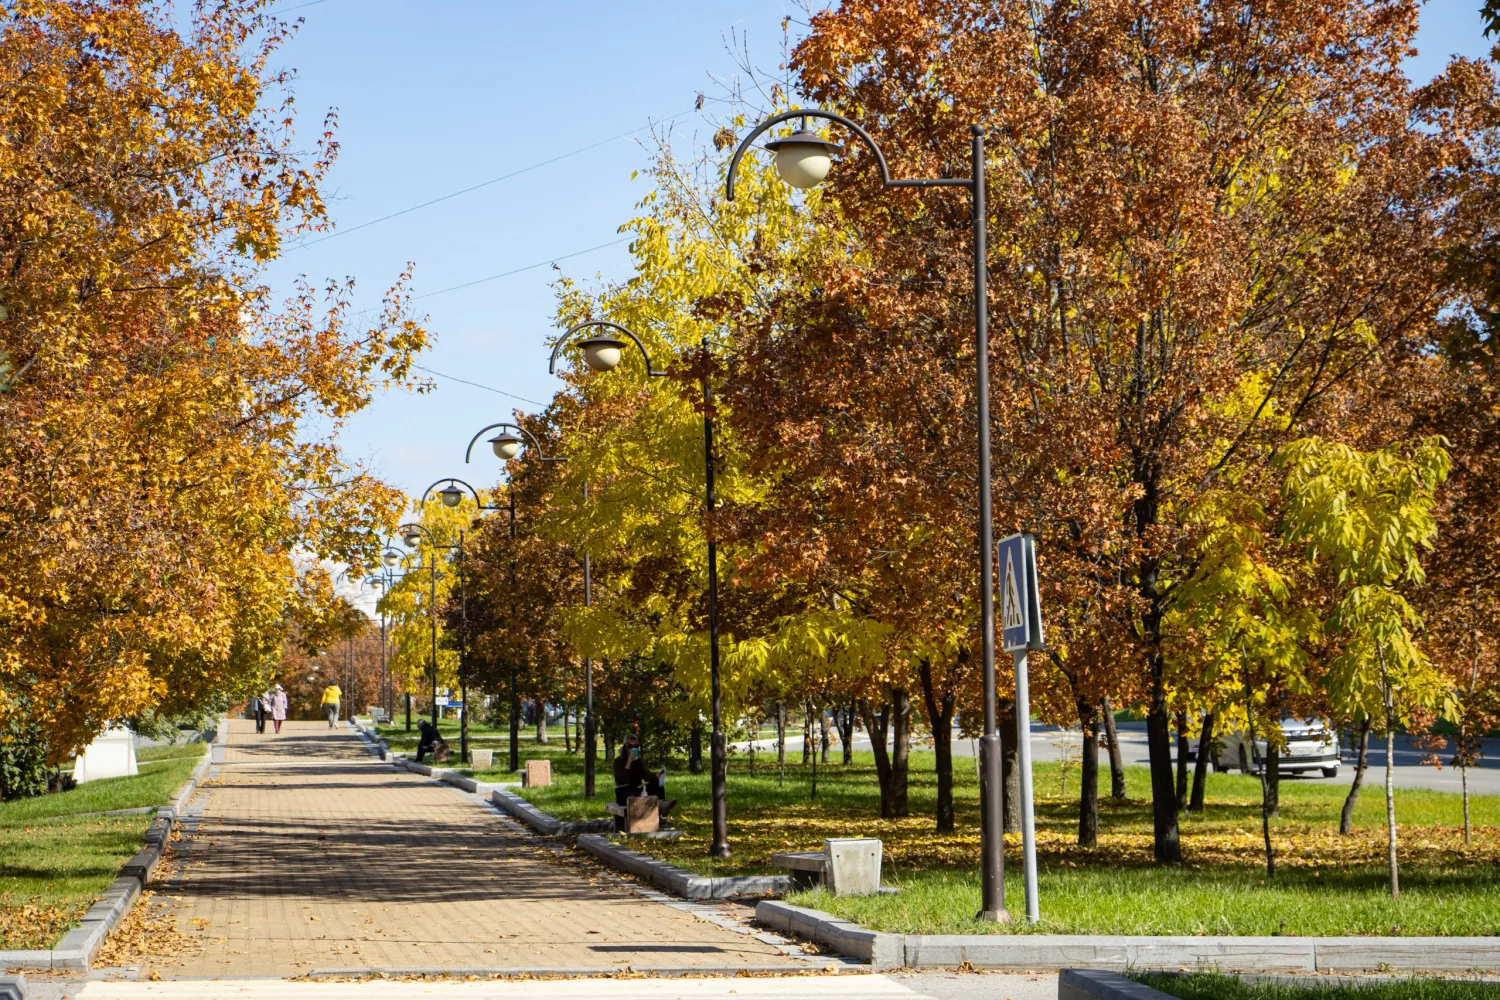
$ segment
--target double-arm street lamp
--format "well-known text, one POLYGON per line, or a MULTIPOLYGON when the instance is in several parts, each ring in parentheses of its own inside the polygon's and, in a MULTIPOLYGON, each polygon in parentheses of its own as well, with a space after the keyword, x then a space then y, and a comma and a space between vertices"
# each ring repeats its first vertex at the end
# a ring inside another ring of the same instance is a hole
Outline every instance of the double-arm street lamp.
MULTIPOLYGON (((893 178, 884 155, 872 137, 857 122, 834 112, 812 109, 775 114, 758 124, 734 151, 726 175, 726 196, 733 201, 736 171, 742 157, 758 137, 780 124, 800 117, 802 126, 790 135, 768 141, 764 147, 775 154, 775 167, 784 181, 795 188, 811 188, 827 177, 837 146, 808 129, 807 118, 823 119, 843 126, 859 137, 871 152, 884 188, 962 188, 971 195, 978 449, 979 526, 978 541, 983 679, 983 734, 980 740, 982 896, 980 919, 1001 922, 1010 920, 1004 904, 1004 877, 1001 748, 996 726, 997 696, 994 658, 993 544, 989 394, 985 168, 984 129, 977 125, 971 128, 971 175, 967 178, 893 178)), ((1033 873, 1028 869, 1026 882, 1028 918, 1036 920, 1036 902, 1033 873)), ((1019 719, 1021 745, 1029 748, 1026 719, 1019 719)))
MULTIPOLYGON (((708 620, 710 647, 711 715, 711 792, 713 837, 708 853, 715 857, 728 857, 731 851, 727 838, 727 747, 723 728, 717 612, 717 565, 716 544, 711 526, 707 530, 708 584, 708 620)), ((619 365, 626 342, 610 334, 618 332, 636 345, 645 361, 647 377, 664 377, 669 373, 655 368, 643 343, 634 333, 622 325, 602 320, 592 320, 577 325, 565 332, 554 347, 549 364, 549 373, 555 373, 556 354, 576 335, 586 330, 599 331, 571 345, 580 349, 589 368, 597 372, 611 371, 619 365)), ((704 417, 705 509, 710 516, 715 508, 713 445, 712 389, 706 367, 703 379, 704 417)), ((709 341, 705 336, 701 343, 702 355, 709 354, 709 341)))

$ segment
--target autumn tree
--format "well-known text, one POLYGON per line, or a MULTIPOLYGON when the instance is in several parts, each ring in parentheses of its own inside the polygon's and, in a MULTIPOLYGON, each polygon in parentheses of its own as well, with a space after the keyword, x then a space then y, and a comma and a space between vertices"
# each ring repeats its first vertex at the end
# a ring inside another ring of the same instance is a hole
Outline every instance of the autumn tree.
POLYGON ((10 140, 0 152, 0 360, 7 372, 0 398, 0 555, 8 569, 0 585, 0 727, 20 717, 43 731, 54 761, 89 741, 107 722, 153 710, 182 710, 247 691, 264 678, 304 602, 326 602, 296 568, 304 556, 365 564, 400 508, 401 496, 343 458, 335 436, 342 420, 365 405, 380 384, 404 379, 426 336, 409 314, 399 285, 367 328, 352 322, 347 285, 301 286, 287 303, 274 303, 258 276, 288 236, 325 224, 319 185, 336 151, 331 120, 311 144, 294 137, 287 76, 271 66, 290 29, 253 0, 204 5, 180 20, 160 7, 130 0, 9 4, 0 25, 0 116, 10 140))
MULTIPOLYGON (((1280 443, 1317 431, 1348 432, 1349 401, 1432 336, 1445 288, 1441 262, 1449 165, 1464 158, 1462 142, 1430 126, 1439 115, 1400 73, 1417 18, 1407 0, 1346 0, 1313 8, 1257 3, 1245 8, 932 0, 880 3, 850 0, 816 15, 792 59, 801 98, 854 116, 879 140, 896 177, 938 176, 958 169, 973 124, 989 132, 989 265, 997 523, 1037 530, 1044 565, 1053 551, 1073 556, 1080 573, 1062 584, 1062 613, 1111 587, 1146 694, 1157 859, 1181 857, 1170 745, 1171 703, 1162 624, 1185 596, 1197 539, 1184 527, 1205 498, 1268 459, 1280 443)), ((757 443, 798 446, 808 474, 846 505, 868 496, 866 516, 844 523, 883 527, 879 546, 850 539, 862 564, 909 523, 930 533, 920 558, 951 562, 955 571, 915 574, 947 583, 949 607, 973 602, 972 545, 972 321, 967 204, 944 191, 884 191, 865 146, 851 141, 829 185, 853 245, 756 331, 743 384, 769 425, 757 443)))

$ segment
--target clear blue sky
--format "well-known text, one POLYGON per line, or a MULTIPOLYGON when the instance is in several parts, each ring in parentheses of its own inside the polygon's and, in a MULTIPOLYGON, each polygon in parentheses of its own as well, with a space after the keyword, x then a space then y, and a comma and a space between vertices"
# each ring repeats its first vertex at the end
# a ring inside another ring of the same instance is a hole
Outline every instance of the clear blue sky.
MULTIPOLYGON (((299 72, 295 87, 303 134, 313 136, 325 108, 338 109, 341 156, 328 184, 334 218, 345 234, 290 252, 269 271, 272 287, 285 292, 296 275, 358 279, 358 305, 371 307, 409 259, 416 264, 413 292, 422 295, 611 242, 648 187, 629 175, 647 163, 647 152, 630 139, 618 139, 553 164, 386 222, 351 231, 365 222, 692 109, 697 93, 719 96, 739 72, 726 44, 738 30, 755 64, 774 75, 781 56, 781 17, 801 10, 793 0, 689 0, 685 2, 519 2, 515 0, 288 0, 279 10, 306 23, 280 56, 299 72)), ((556 384, 546 373, 545 341, 552 317, 551 266, 419 299, 437 342, 421 363, 434 370, 539 401, 549 398, 556 384)), ((439 377, 429 395, 386 394, 348 423, 341 436, 348 453, 411 494, 442 476, 458 475, 481 487, 494 483, 496 464, 485 449, 465 472, 462 450, 474 431, 530 404, 439 377)), ((1476 0, 1428 0, 1411 75, 1425 81, 1441 68, 1450 53, 1485 56, 1476 0)), ((629 259, 622 243, 559 262, 570 277, 628 277, 629 259)), ((704 140, 710 129, 698 114, 675 119, 678 138, 704 140)))

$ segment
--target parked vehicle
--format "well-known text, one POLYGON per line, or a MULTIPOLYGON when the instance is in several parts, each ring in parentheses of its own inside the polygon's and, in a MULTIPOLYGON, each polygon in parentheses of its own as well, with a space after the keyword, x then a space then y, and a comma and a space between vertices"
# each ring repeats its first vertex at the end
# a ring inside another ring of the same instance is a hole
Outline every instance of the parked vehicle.
MULTIPOLYGON (((1337 777, 1340 764, 1340 749, 1337 732, 1322 718, 1301 719, 1287 715, 1280 722, 1286 743, 1278 762, 1278 772, 1283 775, 1320 771, 1323 777, 1337 777)), ((1227 771, 1237 767, 1244 773, 1259 775, 1263 769, 1267 743, 1262 737, 1252 744, 1246 731, 1216 734, 1213 741, 1215 752, 1211 760, 1215 770, 1227 771)), ((1196 744, 1193 748, 1196 757, 1196 744)))

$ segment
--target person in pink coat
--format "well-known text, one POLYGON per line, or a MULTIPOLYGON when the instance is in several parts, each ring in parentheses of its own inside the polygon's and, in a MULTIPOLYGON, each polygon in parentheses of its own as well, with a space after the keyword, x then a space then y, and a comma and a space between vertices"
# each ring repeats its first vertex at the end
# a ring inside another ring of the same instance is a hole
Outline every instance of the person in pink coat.
POLYGON ((278 682, 267 696, 267 703, 270 716, 273 722, 275 732, 279 733, 287 715, 288 698, 283 688, 278 682))

